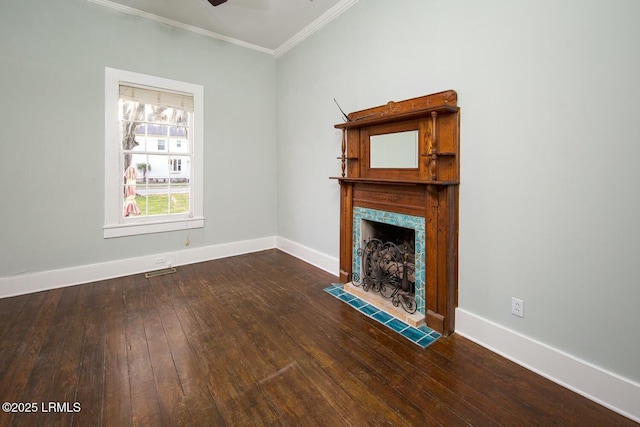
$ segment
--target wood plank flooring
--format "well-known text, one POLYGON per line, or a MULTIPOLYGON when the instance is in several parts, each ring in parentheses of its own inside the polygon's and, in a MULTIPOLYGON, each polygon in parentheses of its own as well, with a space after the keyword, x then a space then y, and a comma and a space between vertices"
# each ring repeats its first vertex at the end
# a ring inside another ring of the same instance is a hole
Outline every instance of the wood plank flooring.
POLYGON ((516 425, 637 426, 634 422, 530 372, 455 334, 423 349, 322 291, 337 278, 279 251, 273 250, 180 267, 176 274, 147 279, 138 275, 0 300, 0 402, 35 402, 36 413, 0 413, 0 426, 125 426, 129 425, 198 426, 362 426, 373 425, 410 426, 512 426, 516 425))

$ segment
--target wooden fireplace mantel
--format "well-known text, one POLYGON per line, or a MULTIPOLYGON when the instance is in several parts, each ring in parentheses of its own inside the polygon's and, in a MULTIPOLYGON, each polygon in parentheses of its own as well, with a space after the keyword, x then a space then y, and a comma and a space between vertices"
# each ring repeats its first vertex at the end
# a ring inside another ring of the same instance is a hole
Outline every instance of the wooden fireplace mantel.
POLYGON ((351 281, 353 270, 353 207, 360 207, 417 216, 425 218, 426 249, 425 264, 425 318, 428 326, 446 335, 452 333, 455 328, 454 314, 457 301, 458 259, 459 122, 459 110, 456 91, 446 91, 350 113, 347 122, 334 125, 343 131, 341 161, 343 175, 330 178, 339 181, 341 191, 340 236, 340 280, 344 283, 351 281), (418 130, 417 168, 372 168, 370 140, 371 135, 381 135, 418 130))

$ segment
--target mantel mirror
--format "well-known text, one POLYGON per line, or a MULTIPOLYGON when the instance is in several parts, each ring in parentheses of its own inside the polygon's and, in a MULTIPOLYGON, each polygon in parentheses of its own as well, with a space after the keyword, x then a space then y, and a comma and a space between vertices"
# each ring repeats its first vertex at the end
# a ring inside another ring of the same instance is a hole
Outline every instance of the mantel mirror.
POLYGON ((361 157, 358 167, 360 176, 370 178, 386 178, 419 179, 422 168, 423 170, 424 159, 422 146, 424 145, 423 133, 425 118, 416 120, 408 120, 365 126, 359 130, 361 157))
POLYGON ((370 148, 370 168, 414 169, 418 168, 418 130, 407 131, 376 135, 371 135, 369 140, 370 148))

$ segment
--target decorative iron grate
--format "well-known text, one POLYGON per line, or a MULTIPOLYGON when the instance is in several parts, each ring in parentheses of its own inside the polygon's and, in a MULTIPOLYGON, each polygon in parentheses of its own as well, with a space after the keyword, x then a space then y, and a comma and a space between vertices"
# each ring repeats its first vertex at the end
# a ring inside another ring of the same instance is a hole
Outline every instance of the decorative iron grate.
POLYGON ((411 254, 407 245, 403 249, 391 242, 384 242, 376 238, 372 238, 364 242, 364 246, 356 252, 361 259, 362 281, 357 273, 353 272, 352 283, 356 286, 361 286, 366 291, 379 292, 384 298, 389 299, 395 307, 402 306, 407 313, 415 313, 417 309, 415 297, 415 255, 411 254))

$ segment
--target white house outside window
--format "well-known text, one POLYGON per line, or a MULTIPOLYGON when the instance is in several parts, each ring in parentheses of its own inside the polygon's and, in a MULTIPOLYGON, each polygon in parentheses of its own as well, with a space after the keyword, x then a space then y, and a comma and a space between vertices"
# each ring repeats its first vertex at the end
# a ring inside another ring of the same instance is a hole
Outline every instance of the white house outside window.
POLYGON ((141 74, 106 68, 105 159, 105 213, 104 238, 201 227, 204 223, 202 194, 203 92, 202 86, 141 74))

